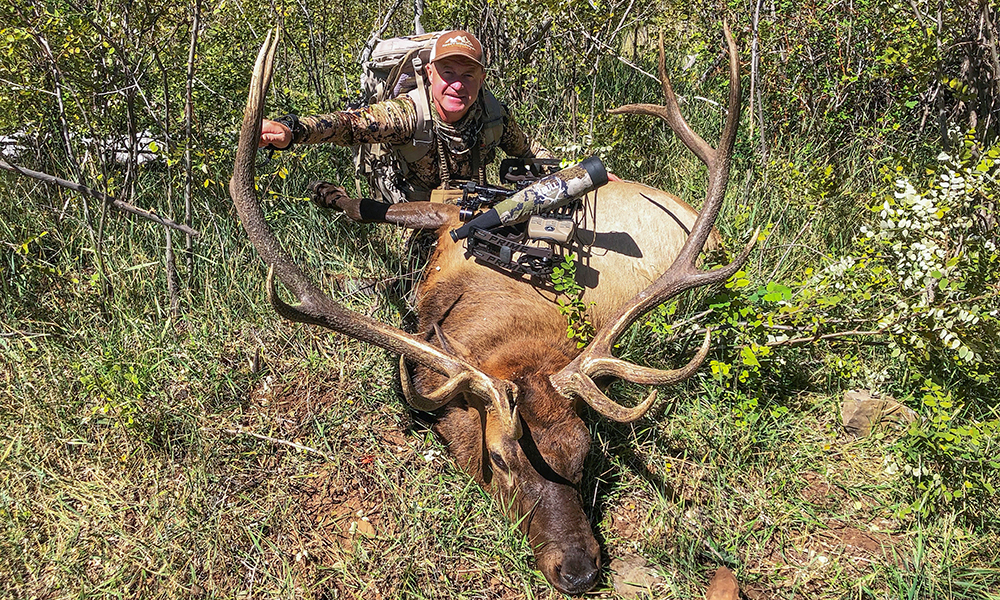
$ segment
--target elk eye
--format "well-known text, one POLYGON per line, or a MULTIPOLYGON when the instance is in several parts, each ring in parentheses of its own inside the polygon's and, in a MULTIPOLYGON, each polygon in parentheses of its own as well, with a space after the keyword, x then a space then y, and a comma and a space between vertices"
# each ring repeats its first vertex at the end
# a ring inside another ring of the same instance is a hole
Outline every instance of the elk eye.
POLYGON ((490 454, 491 461, 500 469, 506 472, 510 470, 500 454, 494 451, 491 451, 490 454))

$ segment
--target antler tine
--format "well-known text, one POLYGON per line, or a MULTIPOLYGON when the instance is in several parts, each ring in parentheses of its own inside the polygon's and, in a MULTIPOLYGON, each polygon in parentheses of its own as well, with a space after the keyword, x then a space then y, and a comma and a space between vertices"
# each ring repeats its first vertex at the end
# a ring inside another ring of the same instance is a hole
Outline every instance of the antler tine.
POLYGON ((431 400, 441 407, 440 398, 451 399, 457 393, 468 391, 484 398, 491 398, 494 405, 507 407, 499 417, 508 421, 508 430, 517 431, 509 421, 516 413, 513 408, 516 389, 512 384, 492 378, 462 359, 439 349, 414 336, 346 308, 328 296, 309 279, 280 244, 264 218, 255 189, 255 159, 264 111, 264 101, 273 71, 278 34, 269 32, 257 57, 251 82, 229 191, 249 238, 269 268, 267 287, 269 298, 277 313, 290 320, 319 325, 404 356, 413 361, 448 376, 449 381, 431 400), (294 306, 283 302, 278 296, 274 281, 275 274, 299 302, 294 306))
MULTIPOLYGON (((401 355, 399 368, 401 383, 405 399, 413 408, 426 412, 431 412, 446 404, 459 394, 469 390, 468 379, 463 377, 450 378, 437 389, 429 394, 421 394, 413 384, 406 362, 406 357, 401 355)), ((503 428, 513 440, 520 439, 522 431, 518 408, 510 399, 518 397, 518 390, 514 383, 503 380, 504 393, 488 394, 492 408, 497 416, 501 421, 503 428)))
POLYGON ((729 55, 730 85, 727 113, 718 148, 713 154, 713 160, 709 164, 709 179, 705 202, 701 209, 685 244, 674 263, 687 264, 691 270, 695 270, 696 260, 710 234, 724 198, 728 182, 732 153, 741 114, 741 95, 739 54, 727 22, 723 21, 724 33, 729 55))
POLYGON ((710 333, 706 336, 696 356, 683 367, 675 370, 661 370, 638 366, 616 358, 612 355, 612 347, 621 334, 651 308, 690 289, 724 282, 743 265, 756 242, 757 231, 737 258, 724 267, 709 271, 700 270, 695 263, 711 232, 725 195, 732 151, 740 114, 739 58, 728 24, 723 24, 730 60, 730 89, 728 110, 718 149, 714 150, 692 131, 681 116, 665 71, 661 36, 661 77, 667 105, 655 111, 641 111, 663 117, 685 142, 709 166, 709 182, 705 203, 681 251, 669 269, 625 306, 600 329, 586 349, 564 369, 550 378, 554 387, 565 395, 578 395, 600 413, 616 421, 629 422, 639 418, 651 408, 655 400, 655 393, 634 408, 623 407, 605 396, 592 381, 594 377, 613 376, 638 383, 654 385, 672 384, 691 376, 706 359, 710 346, 710 333))
POLYGON ((659 36, 659 54, 658 67, 662 90, 665 100, 664 105, 642 104, 632 104, 610 110, 608 114, 640 114, 660 117, 666 122, 688 148, 698 156, 705 164, 711 168, 716 152, 704 139, 691 128, 684 118, 680 110, 678 102, 669 79, 666 73, 663 34, 661 29, 659 36))
POLYGON ((408 404, 417 410, 431 412, 445 405, 460 393, 468 390, 468 378, 462 376, 450 378, 436 390, 426 395, 420 393, 413 384, 406 362, 406 356, 400 356, 400 375, 403 392, 408 404))

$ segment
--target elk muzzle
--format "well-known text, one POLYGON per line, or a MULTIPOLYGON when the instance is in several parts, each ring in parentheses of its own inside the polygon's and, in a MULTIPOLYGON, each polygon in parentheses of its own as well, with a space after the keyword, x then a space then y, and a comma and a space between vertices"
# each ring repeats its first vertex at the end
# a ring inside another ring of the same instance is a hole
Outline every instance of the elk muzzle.
POLYGON ((600 547, 594 536, 588 519, 582 509, 581 496, 574 487, 558 484, 550 484, 533 512, 528 518, 528 536, 535 553, 536 563, 548 581, 561 592, 568 594, 579 594, 589 590, 596 584, 600 570, 600 547))

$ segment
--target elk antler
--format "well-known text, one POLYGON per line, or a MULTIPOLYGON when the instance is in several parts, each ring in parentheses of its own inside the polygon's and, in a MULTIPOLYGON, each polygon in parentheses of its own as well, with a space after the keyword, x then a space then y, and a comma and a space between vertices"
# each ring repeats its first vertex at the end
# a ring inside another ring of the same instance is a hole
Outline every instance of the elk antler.
POLYGON ((269 32, 257 58, 248 96, 230 187, 230 193, 249 238, 269 269, 267 284, 268 296, 277 313, 290 320, 319 325, 404 356, 414 362, 446 375, 448 380, 441 388, 413 404, 415 409, 427 411, 438 409, 460 393, 469 392, 483 398, 488 398, 507 432, 515 438, 520 430, 520 422, 515 405, 516 387, 509 382, 491 377, 457 356, 444 352, 414 336, 346 308, 322 292, 293 261, 277 240, 264 218, 255 190, 255 160, 264 109, 264 101, 272 74, 278 34, 269 32), (274 283, 275 274, 300 302, 293 307, 279 299, 274 283))
POLYGON ((709 167, 709 182, 705 202, 683 247, 674 262, 660 277, 623 307, 599 330, 584 352, 562 370, 550 377, 554 387, 566 396, 577 395, 606 417, 621 422, 631 422, 641 417, 652 407, 656 397, 655 391, 636 407, 629 408, 616 403, 600 391, 593 381, 594 377, 611 376, 646 385, 667 385, 683 380, 695 373, 707 356, 710 346, 710 334, 706 334, 700 349, 688 364, 677 370, 661 370, 639 366, 616 358, 611 354, 614 343, 623 332, 651 308, 689 289, 724 282, 744 264, 757 238, 757 232, 737 258, 727 266, 707 272, 697 267, 696 261, 712 230, 724 197, 728 181, 731 156, 739 120, 741 96, 739 58, 729 26, 724 23, 724 31, 729 53, 730 83, 728 110, 718 149, 714 149, 692 130, 682 116, 666 72, 662 36, 660 40, 659 70, 666 105, 628 105, 609 112, 616 114, 651 114, 663 118, 684 143, 709 167))

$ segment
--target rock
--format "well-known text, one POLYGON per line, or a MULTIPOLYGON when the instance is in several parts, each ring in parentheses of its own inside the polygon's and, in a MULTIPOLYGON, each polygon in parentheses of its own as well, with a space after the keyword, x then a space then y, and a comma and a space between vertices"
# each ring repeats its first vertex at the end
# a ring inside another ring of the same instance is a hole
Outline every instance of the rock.
POLYGON ((731 570, 724 566, 717 570, 706 591, 706 600, 738 600, 740 592, 738 582, 731 570))
POLYGON ((649 567, 645 559, 640 556, 632 555, 622 559, 616 558, 611 561, 610 568, 614 571, 613 582, 615 592, 625 598, 636 598, 641 594, 648 596, 652 596, 652 587, 658 581, 658 577, 654 570, 649 567))
POLYGON ((841 411, 844 428, 848 433, 860 438, 869 436, 873 428, 877 426, 888 426, 898 429, 903 429, 918 418, 917 412, 899 403, 890 396, 885 396, 862 390, 850 390, 845 393, 841 411))

